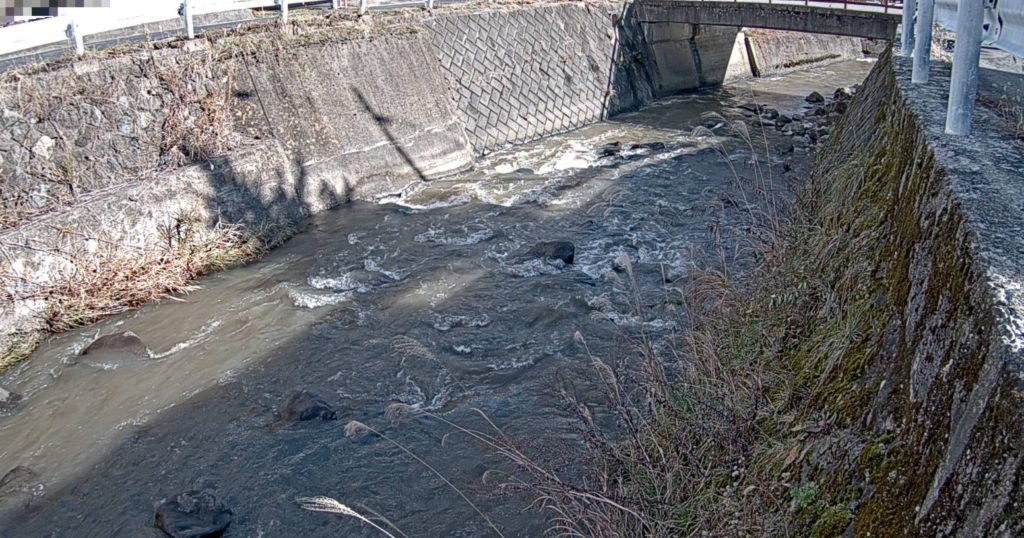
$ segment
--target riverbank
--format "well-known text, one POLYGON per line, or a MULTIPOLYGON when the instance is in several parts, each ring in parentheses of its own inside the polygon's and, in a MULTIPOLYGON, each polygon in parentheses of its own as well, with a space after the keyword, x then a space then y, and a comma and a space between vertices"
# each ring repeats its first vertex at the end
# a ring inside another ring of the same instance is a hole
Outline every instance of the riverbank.
POLYGON ((750 74, 748 49, 763 57, 786 56, 786 64, 803 64, 806 51, 783 51, 747 43, 737 29, 638 23, 622 5, 596 2, 454 7, 441 10, 356 18, 337 14, 305 18, 298 13, 283 31, 264 22, 209 34, 196 41, 175 41, 126 48, 6 73, 0 81, 4 122, 0 137, 4 185, 0 272, 0 364, 5 368, 25 357, 48 331, 89 322, 152 297, 177 291, 193 276, 246 260, 286 239, 308 217, 351 200, 379 201, 396 196, 411 186, 471 168, 478 155, 580 127, 639 107, 657 97, 709 86, 750 74), (145 283, 99 304, 74 299, 90 293, 87 275, 118 273, 135 265, 188 268, 145 277, 145 283), (209 252, 213 260, 164 265, 185 251, 209 252))
MULTIPOLYGON (((598 444, 594 495, 614 502, 567 502, 561 506, 569 526, 590 536, 709 534, 830 536, 949 535, 1018 535, 1022 532, 1021 429, 1024 299, 1021 295, 1022 215, 1017 203, 1023 194, 1017 163, 1024 162, 1024 147, 1015 136, 1012 122, 980 107, 970 140, 943 134, 948 65, 934 64, 928 86, 911 86, 909 59, 885 57, 875 68, 820 154, 789 221, 762 250, 751 283, 729 282, 714 271, 698 275, 688 294, 694 329, 678 338, 679 356, 651 357, 651 347, 642 345, 637 354, 679 369, 673 382, 648 380, 643 395, 657 394, 653 400, 626 401, 622 416, 637 416, 640 426, 620 444, 598 444)), ((997 73, 982 76, 983 94, 988 83, 1006 78, 997 73)))

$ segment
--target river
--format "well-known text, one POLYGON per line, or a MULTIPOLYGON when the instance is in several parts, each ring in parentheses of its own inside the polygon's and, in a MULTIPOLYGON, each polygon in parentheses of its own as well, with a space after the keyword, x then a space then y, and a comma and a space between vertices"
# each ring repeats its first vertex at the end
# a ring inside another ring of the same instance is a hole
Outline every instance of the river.
POLYGON ((483 157, 474 171, 447 180, 421 184, 380 203, 353 203, 314 218, 303 232, 259 262, 203 279, 202 290, 49 339, 31 358, 0 378, 0 386, 24 395, 24 405, 0 418, 0 473, 24 465, 35 472, 22 491, 0 503, 0 536, 162 536, 153 526, 153 503, 187 489, 210 490, 235 512, 228 536, 378 536, 350 518, 304 511, 294 502, 298 496, 324 495, 385 516, 409 536, 487 536, 487 525, 445 482, 386 439, 374 435, 346 438, 344 424, 355 419, 375 428, 430 463, 485 511, 508 536, 541 536, 545 514, 526 509, 530 498, 487 470, 504 468, 499 456, 426 415, 394 423, 383 415, 395 401, 437 413, 456 423, 485 429, 479 408, 529 454, 570 474, 578 471, 579 432, 555 393, 568 383, 600 412, 601 391, 588 382, 589 360, 574 335, 579 331, 592 352, 627 368, 634 354, 628 341, 641 330, 657 341, 686 325, 678 294, 692 268, 742 258, 758 187, 779 199, 790 199, 811 159, 806 148, 768 127, 764 134, 774 163, 768 176, 751 174, 751 151, 724 127, 696 136, 692 128, 709 122, 702 113, 740 114, 735 105, 755 101, 791 114, 807 108, 803 96, 861 82, 871 63, 846 62, 662 100, 636 113, 483 157), (138 334, 152 351, 153 358, 105 360, 77 356, 97 335, 129 330, 138 334), (283 423, 277 414, 288 397, 301 389, 318 395, 333 406, 341 420, 283 423), (575 244, 573 264, 528 255, 537 243, 558 240, 575 244), (623 257, 628 257, 640 292, 633 296, 623 257))

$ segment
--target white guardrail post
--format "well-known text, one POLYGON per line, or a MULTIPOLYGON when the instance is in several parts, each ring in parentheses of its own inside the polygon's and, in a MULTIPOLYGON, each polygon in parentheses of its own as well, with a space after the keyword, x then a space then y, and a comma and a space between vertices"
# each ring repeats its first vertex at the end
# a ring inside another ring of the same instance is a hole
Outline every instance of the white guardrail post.
POLYGON ((979 64, 984 19, 985 3, 981 0, 960 0, 956 26, 956 37, 946 121, 946 134, 963 136, 969 134, 973 115, 978 86, 979 64))
POLYGON ((184 19, 185 28, 188 39, 195 39, 195 30, 192 9, 189 2, 195 0, 183 0, 180 8, 179 13, 184 19))
POLYGON ((74 19, 69 22, 67 29, 67 37, 73 41, 76 53, 78 55, 84 54, 84 43, 81 31, 74 19))
POLYGON ((336 10, 341 8, 341 0, 332 0, 332 9, 336 10))
POLYGON ((363 16, 366 12, 367 8, 367 4, 366 0, 358 0, 358 14, 363 16))
POLYGON ((920 84, 929 82, 929 75, 934 14, 935 0, 919 0, 918 5, 918 11, 915 32, 915 42, 912 77, 912 83, 920 84))
POLYGON ((427 9, 432 10, 434 9, 434 0, 426 0, 426 5, 427 9))
POLYGON ((904 0, 902 11, 900 55, 907 57, 911 56, 914 49, 916 7, 916 0, 904 0))
POLYGON ((280 6, 282 25, 286 25, 288 21, 288 0, 278 0, 280 6))

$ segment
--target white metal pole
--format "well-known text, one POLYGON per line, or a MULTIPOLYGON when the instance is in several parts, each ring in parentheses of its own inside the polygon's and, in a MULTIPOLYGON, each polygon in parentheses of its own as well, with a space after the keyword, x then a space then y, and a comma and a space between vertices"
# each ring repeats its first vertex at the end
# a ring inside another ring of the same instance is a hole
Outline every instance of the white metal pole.
POLYGON ((946 122, 946 133, 961 136, 969 134, 977 94, 984 11, 985 4, 984 0, 959 0, 956 27, 957 28, 946 122))
POLYGON ((907 57, 912 55, 914 48, 914 36, 915 30, 914 26, 916 7, 916 0, 905 0, 903 5, 901 42, 900 55, 907 57))
POLYGON ((192 10, 190 6, 190 0, 183 0, 181 7, 181 15, 183 15, 186 32, 188 39, 194 39, 195 35, 194 24, 192 10))
POLYGON ((358 0, 358 14, 361 15, 365 14, 367 9, 367 5, 366 0, 358 0))
POLYGON ((280 7, 282 24, 286 25, 288 21, 288 0, 278 0, 280 7))
POLYGON ((915 41, 912 79, 912 83, 927 83, 929 79, 930 60, 933 24, 934 20, 934 0, 920 0, 918 7, 918 17, 916 22, 915 41))
POLYGON ((341 8, 341 0, 332 0, 332 9, 336 10, 341 8))
POLYGON ((84 54, 84 41, 77 23, 72 19, 68 25, 67 32, 68 37, 73 41, 76 53, 78 55, 84 54))
POLYGON ((433 10, 434 8, 434 0, 426 0, 426 5, 427 9, 433 10))

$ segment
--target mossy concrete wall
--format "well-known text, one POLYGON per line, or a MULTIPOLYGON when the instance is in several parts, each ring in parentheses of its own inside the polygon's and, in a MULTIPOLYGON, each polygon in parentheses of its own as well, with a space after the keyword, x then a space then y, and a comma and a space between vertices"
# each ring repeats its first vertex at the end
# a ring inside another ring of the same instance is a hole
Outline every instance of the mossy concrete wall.
POLYGON ((819 236, 820 273, 827 276, 831 295, 819 315, 831 321, 799 328, 798 367, 816 373, 801 396, 801 417, 817 416, 850 435, 823 435, 799 475, 821 485, 830 502, 851 510, 848 532, 856 536, 1012 536, 1024 534, 1024 486, 1021 469, 1024 454, 1024 318, 1024 186, 1019 173, 1024 147, 1001 131, 997 117, 980 110, 972 138, 952 138, 942 134, 949 66, 935 64, 929 85, 910 85, 909 62, 886 55, 878 64, 817 161, 807 192, 812 228, 819 236))

